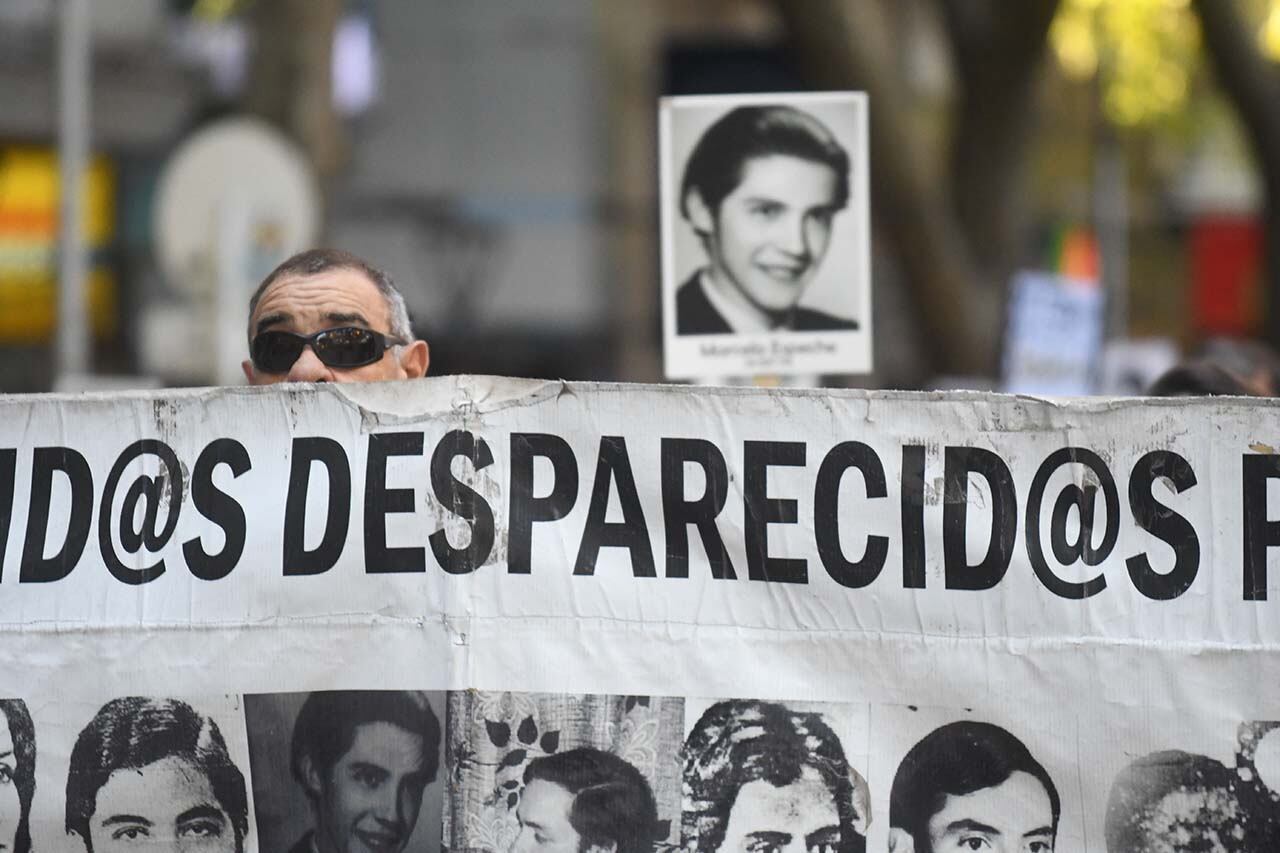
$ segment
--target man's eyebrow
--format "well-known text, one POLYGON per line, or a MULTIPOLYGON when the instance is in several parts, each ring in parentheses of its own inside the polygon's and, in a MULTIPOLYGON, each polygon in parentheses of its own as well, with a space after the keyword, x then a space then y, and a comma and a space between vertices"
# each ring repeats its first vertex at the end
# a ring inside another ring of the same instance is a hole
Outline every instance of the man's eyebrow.
POLYGON ((14 754, 12 749, 7 751, 0 752, 0 759, 3 759, 11 757, 14 754))
POLYGON ((812 846, 817 842, 824 839, 838 838, 840 834, 840 827, 837 825, 831 825, 818 829, 806 836, 806 847, 812 846))
POLYGON ((1048 825, 1028 831, 1022 837, 1027 838, 1038 836, 1052 836, 1054 832, 1053 828, 1048 825))
POLYGON ((369 321, 361 314, 357 312, 330 312, 325 315, 325 319, 331 322, 353 325, 360 325, 371 328, 369 321))
POLYGON ((100 825, 104 827, 119 824, 140 824, 149 827, 154 826, 153 822, 143 816, 124 814, 118 814, 105 818, 100 825))
POLYGON ((222 811, 214 806, 206 804, 202 804, 193 807, 179 814, 176 819, 175 823, 181 823, 196 819, 215 819, 219 821, 225 821, 224 815, 222 811))
POLYGON ((258 333, 273 325, 288 321, 291 317, 287 313, 279 312, 269 314, 265 315, 258 320, 255 331, 258 333))
POLYGON ((965 831, 978 832, 997 836, 1002 834, 1000 830, 996 828, 972 819, 961 819, 948 824, 945 830, 946 833, 965 831))
POLYGON ((353 761, 350 766, 355 769, 375 771, 383 775, 390 775, 390 772, 386 768, 374 763, 362 761, 353 761))
POLYGON ((755 832, 747 833, 747 838, 760 840, 772 844, 784 846, 791 842, 792 834, 783 832, 767 830, 763 830, 755 832))

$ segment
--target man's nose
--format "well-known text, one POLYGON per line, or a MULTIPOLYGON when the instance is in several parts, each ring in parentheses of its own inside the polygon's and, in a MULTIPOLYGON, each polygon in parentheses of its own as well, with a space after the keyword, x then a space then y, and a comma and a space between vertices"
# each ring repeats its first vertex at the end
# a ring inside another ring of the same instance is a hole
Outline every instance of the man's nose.
POLYGON ((292 366, 286 378, 287 381, 308 382, 319 382, 332 381, 331 370, 321 362, 311 347, 307 345, 292 366))
POLYGON ((404 812, 401 806, 402 797, 392 788, 378 794, 374 804, 373 813, 377 820, 388 827, 400 827, 404 819, 404 812))
POLYGON ((800 217, 787 217, 780 225, 780 233, 778 241, 779 248, 791 255, 797 257, 803 257, 809 255, 809 237, 804 219, 800 217))

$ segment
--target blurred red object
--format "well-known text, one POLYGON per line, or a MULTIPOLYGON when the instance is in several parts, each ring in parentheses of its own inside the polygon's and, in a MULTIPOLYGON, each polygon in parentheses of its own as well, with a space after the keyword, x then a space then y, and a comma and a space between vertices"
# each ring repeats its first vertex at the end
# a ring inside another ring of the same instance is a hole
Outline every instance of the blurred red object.
POLYGON ((1238 216, 1209 216, 1196 220, 1191 231, 1192 303, 1192 327, 1198 335, 1252 336, 1259 332, 1262 318, 1260 275, 1261 249, 1261 228, 1255 218, 1238 216))

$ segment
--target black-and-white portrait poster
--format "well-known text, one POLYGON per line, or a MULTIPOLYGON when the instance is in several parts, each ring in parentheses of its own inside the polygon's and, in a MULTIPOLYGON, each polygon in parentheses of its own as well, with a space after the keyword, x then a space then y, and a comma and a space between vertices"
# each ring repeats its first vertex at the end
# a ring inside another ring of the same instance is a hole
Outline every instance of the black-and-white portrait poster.
POLYGON ((446 847, 452 853, 675 853, 679 848, 681 729, 685 699, 678 697, 627 695, 530 693, 468 690, 449 693, 448 772, 451 785, 445 820, 446 847))
POLYGON ((869 741, 869 710, 866 704, 821 703, 730 698, 686 700, 686 735, 682 755, 682 849, 688 853, 738 853, 742 851, 802 849, 827 853, 865 853, 872 816, 872 794, 866 781, 869 741))
POLYGON ((870 778, 878 803, 888 805, 876 818, 872 835, 873 849, 898 853, 959 853, 972 850, 1012 850, 1045 853, 1099 848, 1086 844, 1086 813, 1096 803, 1084 800, 1077 757, 1081 751, 1120 754, 1128 745, 1097 740, 1087 745, 1078 741, 1078 722, 1069 709, 1046 709, 1038 713, 1011 713, 910 705, 872 706, 872 750, 870 778))
POLYGON ((252 762, 252 781, 262 853, 438 853, 441 841, 441 815, 447 782, 442 764, 446 704, 444 692, 388 690, 336 691, 245 696, 245 711, 252 762))
POLYGON ((867 98, 859 92, 672 97, 662 99, 659 118, 660 142, 665 374, 673 379, 866 373, 872 368, 867 98))
MULTIPOLYGON (((180 853, 257 853, 261 848, 255 827, 254 800, 249 786, 250 762, 241 697, 234 695, 200 696, 150 694, 89 699, 73 697, 28 702, 35 744, 34 791, 28 824, 19 834, 30 834, 25 844, 20 838, 4 850, 58 853, 180 853)), ((11 732, 16 717, 8 710, 11 732)), ((14 738, 16 747, 27 737, 14 738)))

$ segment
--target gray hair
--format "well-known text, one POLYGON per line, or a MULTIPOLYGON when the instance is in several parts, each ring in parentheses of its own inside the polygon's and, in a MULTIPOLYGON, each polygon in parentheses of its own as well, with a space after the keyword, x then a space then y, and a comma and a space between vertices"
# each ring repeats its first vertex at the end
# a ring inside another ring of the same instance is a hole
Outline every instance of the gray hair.
MULTIPOLYGON (((315 275, 337 269, 350 269, 361 273, 373 283, 383 297, 388 309, 390 335, 406 343, 413 341, 414 336, 405 300, 387 273, 355 255, 341 250, 318 248, 303 251, 292 256, 275 268, 257 288, 249 303, 249 317, 252 317, 263 294, 274 283, 283 278, 315 275)), ((252 338, 251 327, 248 336, 252 338)))

